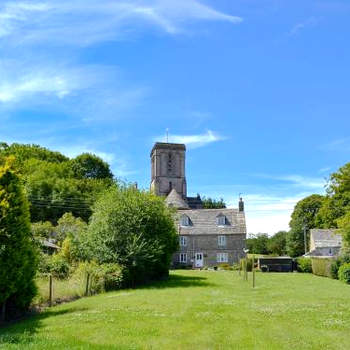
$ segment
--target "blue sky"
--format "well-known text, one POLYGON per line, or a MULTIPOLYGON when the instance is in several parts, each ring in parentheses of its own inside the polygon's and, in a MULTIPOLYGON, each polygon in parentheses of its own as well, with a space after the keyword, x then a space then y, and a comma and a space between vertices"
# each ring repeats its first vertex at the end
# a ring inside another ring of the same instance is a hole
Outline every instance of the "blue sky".
POLYGON ((170 141, 187 143, 187 176, 189 193, 224 198, 230 206, 237 206, 238 195, 242 192, 246 203, 248 232, 273 232, 288 228, 289 216, 297 200, 312 193, 323 193, 326 177, 349 160, 350 144, 350 102, 349 97, 350 63, 350 2, 346 0, 289 1, 271 0, 145 0, 115 1, 69 0, 39 0, 35 1, 1 1, 0 6, 0 141, 36 143, 72 156, 88 151, 98 154, 110 163, 116 176, 139 182, 140 187, 147 188, 150 180, 149 152, 154 141, 164 141, 165 130, 169 127, 170 141))

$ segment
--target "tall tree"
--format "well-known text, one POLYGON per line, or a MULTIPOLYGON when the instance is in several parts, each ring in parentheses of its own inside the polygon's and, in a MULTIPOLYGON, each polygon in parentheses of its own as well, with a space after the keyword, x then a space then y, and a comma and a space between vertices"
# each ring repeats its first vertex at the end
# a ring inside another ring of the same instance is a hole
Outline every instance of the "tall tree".
POLYGON ((251 235, 246 241, 246 246, 249 250, 249 253, 258 254, 268 254, 269 252, 268 247, 268 243, 269 239, 268 234, 264 233, 259 233, 255 235, 251 235))
POLYGON ((288 233, 289 232, 283 231, 279 231, 271 237, 269 239, 267 245, 268 252, 275 255, 281 256, 285 255, 287 253, 286 248, 286 241, 288 233))
POLYGON ((307 250, 309 246, 309 236, 310 229, 317 227, 317 222, 316 218, 322 205, 324 201, 325 197, 320 195, 314 194, 303 199, 297 203, 292 214, 291 220, 289 225, 291 229, 287 237, 287 251, 289 255, 293 256, 298 256, 303 255, 305 251, 304 236, 304 226, 306 229, 306 238, 307 250))
POLYGON ((37 258, 34 240, 31 231, 29 213, 29 206, 20 181, 12 166, 14 159, 0 159, 0 267, 0 303, 5 311, 5 304, 11 309, 17 309, 22 310, 28 307, 36 292, 34 281, 37 265, 37 258))
POLYGON ((211 197, 204 197, 202 198, 203 208, 206 209, 217 209, 226 208, 226 205, 222 197, 220 200, 209 198, 211 197))

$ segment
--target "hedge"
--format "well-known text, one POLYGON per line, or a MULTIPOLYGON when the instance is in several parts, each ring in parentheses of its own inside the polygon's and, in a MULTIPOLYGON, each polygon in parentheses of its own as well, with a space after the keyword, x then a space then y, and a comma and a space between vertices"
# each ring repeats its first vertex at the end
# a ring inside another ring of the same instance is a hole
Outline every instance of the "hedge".
POLYGON ((339 280, 340 280, 348 284, 350 284, 350 263, 346 263, 342 265, 341 265, 338 272, 338 276, 339 280))
POLYGON ((316 275, 321 276, 332 278, 332 265, 335 260, 334 258, 311 257, 312 265, 312 273, 316 275))
POLYGON ((305 258, 301 257, 297 259, 296 258, 297 266, 297 270, 298 272, 307 273, 312 273, 312 262, 310 258, 305 258))

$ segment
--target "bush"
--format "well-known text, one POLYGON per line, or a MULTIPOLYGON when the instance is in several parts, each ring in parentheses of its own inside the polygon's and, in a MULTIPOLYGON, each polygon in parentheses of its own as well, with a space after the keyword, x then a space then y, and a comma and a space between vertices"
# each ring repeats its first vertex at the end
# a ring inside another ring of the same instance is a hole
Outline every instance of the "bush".
POLYGON ((131 286, 149 281, 163 278, 168 276, 172 256, 178 247, 178 237, 172 213, 166 206, 163 199, 147 192, 141 192, 133 188, 121 189, 115 187, 104 194, 96 204, 87 232, 87 244, 89 260, 96 260, 99 264, 110 263, 116 263, 123 266, 127 269, 126 278, 131 286))
POLYGON ((307 273, 312 273, 312 262, 310 258, 301 258, 303 257, 296 259, 297 265, 297 270, 298 272, 307 273))
POLYGON ((61 255, 59 254, 55 254, 50 257, 49 268, 49 272, 55 277, 61 279, 68 278, 70 273, 70 266, 66 259, 61 255))
POLYGON ((332 278, 332 272, 331 268, 334 261, 334 258, 319 258, 313 257, 311 258, 312 264, 312 273, 316 275, 321 276, 332 278))
POLYGON ((346 263, 342 265, 341 265, 338 272, 338 276, 339 280, 340 280, 348 284, 350 284, 350 263, 346 263))
POLYGON ((86 280, 88 273, 90 277, 90 285, 89 289, 91 294, 95 294, 100 293, 105 291, 116 290, 121 288, 125 285, 124 280, 124 269, 120 265, 111 263, 98 265, 96 262, 84 262, 79 264, 72 277, 73 279, 82 281, 82 283, 86 284, 86 280))
POLYGON ((231 266, 227 263, 222 263, 218 265, 218 268, 221 270, 233 270, 233 267, 231 266))
MULTIPOLYGON (((251 272, 252 270, 252 258, 247 258, 247 271, 251 272)), ((240 259, 240 269, 243 270, 244 268, 245 261, 246 259, 244 258, 242 259, 240 259)))
POLYGON ((333 279, 338 279, 338 273, 340 266, 346 263, 350 263, 350 254, 348 253, 344 253, 333 262, 331 266, 331 274, 333 279))

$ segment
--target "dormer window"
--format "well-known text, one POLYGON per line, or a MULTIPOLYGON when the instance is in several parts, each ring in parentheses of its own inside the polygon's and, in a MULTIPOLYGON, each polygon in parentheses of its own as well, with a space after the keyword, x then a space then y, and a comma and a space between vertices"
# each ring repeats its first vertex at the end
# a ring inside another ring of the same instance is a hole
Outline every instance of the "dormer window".
POLYGON ((190 220, 188 216, 186 215, 182 215, 180 221, 181 226, 190 226, 190 220))
POLYGON ((227 224, 227 220, 225 215, 221 214, 217 216, 217 225, 220 226, 225 226, 227 224))

